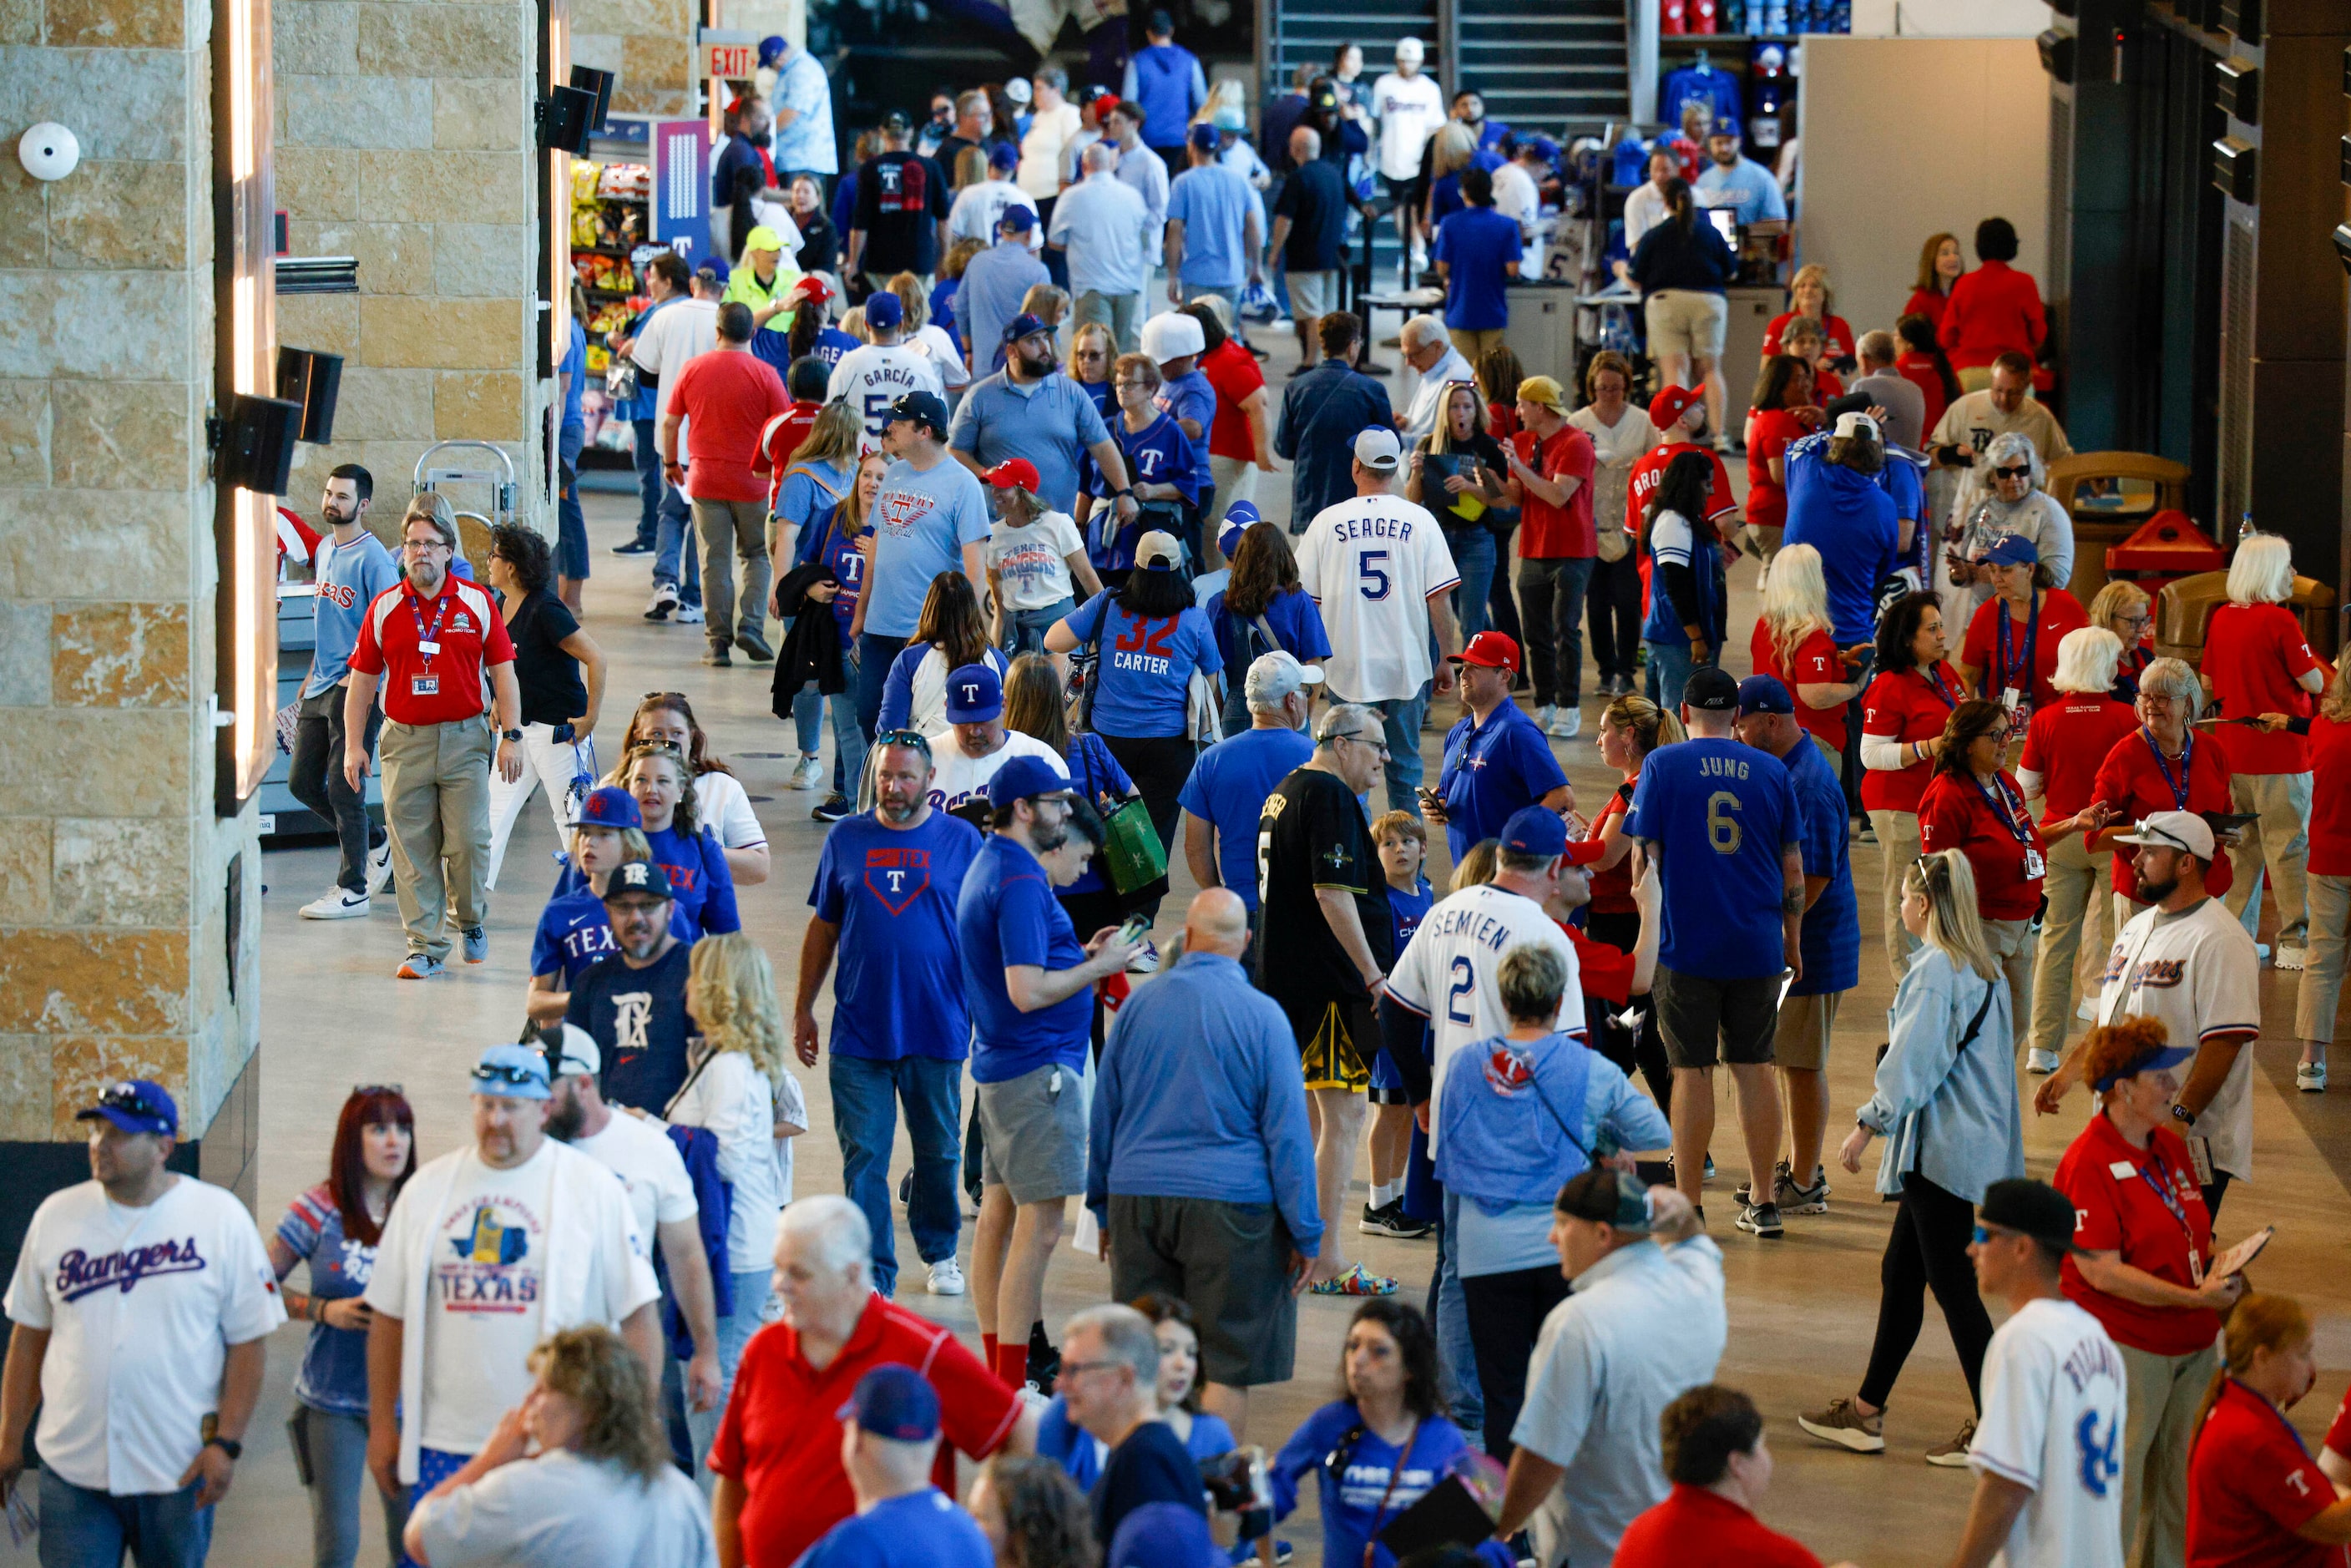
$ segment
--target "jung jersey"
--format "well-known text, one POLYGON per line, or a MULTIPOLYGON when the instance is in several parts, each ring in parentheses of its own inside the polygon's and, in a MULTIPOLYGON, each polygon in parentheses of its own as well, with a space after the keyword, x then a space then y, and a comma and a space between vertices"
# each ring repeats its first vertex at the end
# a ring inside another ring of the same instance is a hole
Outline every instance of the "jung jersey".
POLYGON ((1379 495, 1343 501, 1318 513, 1300 541, 1297 556, 1301 585, 1317 604, 1333 653, 1326 663, 1327 692, 1349 701, 1408 700, 1431 676, 1428 600, 1458 585, 1458 575, 1436 518, 1425 507, 1394 496, 1379 495))
POLYGON ((1982 1410, 1970 1451, 1970 1467, 2032 1490, 1994 1563, 2017 1568, 2062 1563, 2070 1568, 2120 1568, 2126 1379, 2121 1354, 2095 1318, 2069 1301, 2042 1299, 2030 1301, 1997 1330, 1985 1354, 1982 1410))
POLYGON ((1782 852, 1801 841, 1801 820, 1785 766, 1769 754, 1727 738, 1698 737, 1659 749, 1646 758, 1623 831, 1657 848, 1662 886, 1662 936, 1658 962, 1678 973, 1720 980, 1760 977, 1780 973, 1785 967, 1782 907, 1785 888, 1782 852))
POLYGON ((938 360, 916 346, 902 343, 893 345, 864 345, 842 355, 834 366, 828 382, 827 401, 847 399, 862 423, 861 454, 882 451, 881 438, 891 403, 905 393, 925 390, 945 400, 944 379, 938 360))

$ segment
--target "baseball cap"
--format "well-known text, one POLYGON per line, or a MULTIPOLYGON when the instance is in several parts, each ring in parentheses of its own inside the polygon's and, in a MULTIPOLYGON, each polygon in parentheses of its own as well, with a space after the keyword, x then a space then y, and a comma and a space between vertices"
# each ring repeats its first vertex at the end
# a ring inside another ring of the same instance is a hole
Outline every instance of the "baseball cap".
POLYGON ((1685 704, 1693 710, 1735 712, 1740 705, 1740 687, 1738 679, 1721 669, 1708 666, 1694 672, 1685 685, 1685 704))
POLYGON ((984 662, 957 667, 948 675, 946 690, 946 716, 950 724, 982 723, 999 717, 1004 707, 1001 680, 993 667, 984 662))
POLYGON ((1220 141, 1217 126, 1211 121, 1204 121, 1192 127, 1188 138, 1190 145, 1195 149, 1212 153, 1217 150, 1220 141))
POLYGON ((516 1099, 544 1100, 551 1097, 547 1060, 544 1053, 518 1044, 498 1044, 484 1050, 471 1071, 475 1092, 516 1099))
POLYGON ((880 123, 880 128, 885 131, 904 132, 911 129, 911 120, 904 110, 893 109, 885 114, 880 123))
POLYGON ((104 1118, 124 1132, 175 1137, 179 1136, 179 1115, 174 1100, 160 1084, 149 1080, 124 1080, 111 1083, 99 1092, 95 1103, 76 1113, 76 1121, 104 1118))
POLYGON ((1093 111, 1098 123, 1117 109, 1120 99, 1116 94, 1105 91, 1092 99, 1089 107, 1093 111))
POLYGON ((2024 1235, 2062 1254, 2074 1251, 2076 1213, 2073 1200, 2046 1183, 2029 1178, 2003 1178, 1989 1185, 1978 1209, 1979 1222, 2024 1235))
POLYGON ((1556 163, 1561 154, 1560 143, 1547 136, 1538 134, 1530 138, 1522 145, 1534 151, 1542 161, 1548 163, 1556 163))
POLYGON ((763 225, 753 227, 746 235, 744 246, 745 251, 755 251, 765 250, 780 252, 784 247, 780 235, 772 227, 763 225))
POLYGON ((1152 317, 1144 323, 1141 333, 1142 351, 1155 361, 1165 361, 1205 351, 1205 335, 1197 318, 1180 310, 1170 310, 1152 317))
POLYGON ((835 290, 821 274, 810 273, 803 276, 792 287, 790 295, 819 303, 826 303, 835 298, 835 290))
POLYGON ((2161 811, 2137 821, 2134 832, 2118 835, 2116 841, 2184 851, 2210 862, 2215 858, 2216 847, 2211 828, 2200 815, 2188 810, 2161 811))
POLYGON ((1217 535, 1217 543, 1221 553, 1229 559, 1236 552, 1244 535, 1249 528, 1263 519, 1252 502, 1236 499, 1228 508, 1217 535))
POLYGON ((1172 1501, 1143 1504, 1126 1514, 1104 1549, 1103 1568, 1192 1568, 1228 1560, 1214 1545, 1205 1515, 1197 1508, 1172 1501))
POLYGON ((1987 563, 2010 566, 2036 564, 2040 559, 2037 547, 2032 540, 2020 534, 2011 533, 2002 536, 1992 544, 1985 558, 1987 563))
POLYGON ((1399 38, 1395 46, 1395 56, 1400 59, 1407 57, 1417 59, 1424 57, 1425 49, 1421 40, 1417 37, 1406 36, 1399 38))
POLYGON ((1873 440, 1883 441, 1882 433, 1876 422, 1866 413, 1859 412, 1847 412, 1838 415, 1834 429, 1834 434, 1838 437, 1865 436, 1873 440))
POLYGON ((987 795, 991 807, 999 809, 1020 800, 1047 797, 1063 797, 1071 793, 1068 779, 1043 758, 1025 754, 1009 758, 987 781, 987 795))
POLYGON ((1506 633, 1489 630, 1479 632, 1471 638, 1462 653, 1449 656, 1449 662, 1475 664, 1482 667, 1517 671, 1520 653, 1518 643, 1506 633))
POLYGON ((1016 77, 1007 81, 1004 86, 1005 95, 1017 105, 1027 105, 1032 101, 1033 92, 1029 80, 1024 77, 1016 77))
POLYGON ((845 1422, 853 1418, 861 1429, 894 1441, 919 1442, 935 1439, 939 1434, 940 1410, 937 1396, 925 1379, 913 1368, 897 1363, 875 1367, 860 1377, 850 1399, 837 1409, 836 1416, 845 1422))
POLYGON ((1777 678, 1768 674, 1752 674, 1740 681, 1737 687, 1738 711, 1742 715, 1754 713, 1793 715, 1793 701, 1785 685, 1777 678))
POLYGON ((1007 459, 986 471, 983 476, 991 486, 999 489, 1020 488, 1033 493, 1041 489, 1041 479, 1034 465, 1026 459, 1015 457, 1007 459))
POLYGON ((987 162, 990 169, 1009 169, 1017 167, 1019 158, 1019 150, 1009 141, 998 141, 990 147, 987 162))
POLYGON ((546 1042, 553 1048, 548 1054, 552 1060, 554 1076, 580 1075, 594 1077, 601 1075, 601 1050, 594 1037, 577 1024, 565 1022, 557 1027, 560 1033, 546 1042))
MULTIPOLYGON (((1007 207, 998 219, 998 227, 1012 233, 1025 234, 1034 230, 1036 215, 1032 209, 1021 204, 1015 204, 1007 207)), ((1010 167, 1012 163, 1008 162, 1004 166, 1010 167)))
POLYGON ((1323 683, 1325 674, 1320 666, 1303 664, 1287 651, 1278 650, 1259 656, 1247 669, 1244 685, 1245 700, 1252 706, 1272 706, 1292 693, 1323 683))
POLYGON ((894 292, 884 289, 877 291, 869 297, 864 307, 866 324, 872 329, 894 329, 904 323, 904 303, 894 292))
POLYGON ((1134 550, 1134 561, 1137 568, 1143 570, 1173 570, 1178 566, 1182 559, 1182 548, 1176 537, 1161 528, 1145 531, 1138 539, 1134 550))
POLYGON ((704 259, 696 267, 695 273, 697 277, 720 285, 727 283, 731 275, 731 268, 725 259, 714 256, 704 259))
POLYGON ((1367 468, 1379 473, 1392 473, 1397 468, 1401 456, 1401 447, 1396 433, 1389 427, 1375 425, 1363 430, 1354 440, 1353 448, 1355 460, 1367 468))
POLYGON ((648 861, 626 862, 610 873, 602 898, 605 903, 614 902, 626 894, 641 894, 654 901, 671 899, 674 894, 666 871, 658 863, 648 861))
POLYGON ((2180 1065, 2194 1057, 2196 1048, 2187 1045, 2171 1045, 2167 1043, 2143 1051, 2096 1078, 2092 1087, 2101 1093, 2111 1088, 2117 1082, 2146 1072, 2164 1070, 2180 1065))
POLYGON ((1701 389, 1675 386, 1669 386, 1658 392, 1650 403, 1649 413, 1653 425, 1661 432, 1669 431, 1691 407, 1703 407, 1703 392, 1701 389))
POLYGON ((575 825, 625 829, 643 829, 643 815, 638 804, 627 789, 618 786, 607 785, 592 790, 581 803, 575 825))
POLYGON ((1029 336, 1051 333, 1053 329, 1034 313, 1023 311, 1013 318, 1004 328, 1001 341, 1008 347, 1029 336))
POLYGON ((1539 803, 1520 809, 1505 822, 1500 836, 1501 848, 1513 853, 1541 856, 1557 856, 1566 852, 1569 840, 1565 823, 1559 813, 1539 803))
POLYGON ((947 429, 947 412, 943 400, 937 394, 925 391, 916 391, 901 394, 889 406, 886 423, 902 421, 927 424, 944 439, 947 429))
POLYGON ((1550 408, 1555 412, 1564 413, 1566 410, 1563 390, 1556 378, 1539 375, 1526 378, 1520 382, 1515 394, 1518 399, 1550 408))
POLYGON ((1655 1228, 1648 1189, 1636 1176, 1604 1166, 1592 1166, 1564 1183, 1553 1202, 1555 1210, 1562 1215, 1611 1225, 1620 1234, 1648 1235, 1655 1228))

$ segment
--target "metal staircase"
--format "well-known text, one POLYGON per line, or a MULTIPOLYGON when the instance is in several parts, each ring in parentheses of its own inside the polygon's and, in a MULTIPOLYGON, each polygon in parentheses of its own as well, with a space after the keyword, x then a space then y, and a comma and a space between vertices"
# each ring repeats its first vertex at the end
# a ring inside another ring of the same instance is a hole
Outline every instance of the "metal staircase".
POLYGON ((1596 132, 1606 123, 1625 119, 1629 110, 1627 29, 1624 0, 1442 0, 1449 62, 1444 76, 1449 89, 1473 86, 1486 100, 1489 116, 1511 125, 1556 136, 1596 132))

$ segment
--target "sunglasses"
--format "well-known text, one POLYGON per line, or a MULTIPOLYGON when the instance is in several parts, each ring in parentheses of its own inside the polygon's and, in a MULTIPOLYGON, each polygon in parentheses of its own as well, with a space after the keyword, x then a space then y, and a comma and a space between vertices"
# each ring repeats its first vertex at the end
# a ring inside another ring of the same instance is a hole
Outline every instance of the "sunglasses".
POLYGON ((918 749, 928 758, 932 750, 929 738, 921 733, 911 729, 896 729, 882 732, 876 736, 874 743, 877 747, 899 747, 918 749))
POLYGON ((471 1071, 473 1081, 482 1083, 499 1083, 512 1086, 544 1085, 547 1081, 544 1072, 519 1066, 477 1066, 471 1071))
POLYGON ((353 1084, 351 1093, 355 1096, 366 1096, 382 1094, 404 1097, 403 1085, 397 1083, 373 1083, 370 1084, 353 1084))
POLYGON ((2007 1239, 2020 1233, 2014 1232, 2000 1227, 1991 1227, 1979 1223, 1973 1228, 1972 1239, 1975 1245, 1983 1246, 1996 1239, 2007 1239))
POLYGON ((2032 472, 2029 465, 1995 467, 1992 471, 1999 477, 2012 479, 2028 479, 2032 472))
POLYGON ((113 1085, 104 1090, 99 1094, 97 1103, 101 1107, 143 1116, 159 1117, 163 1114, 161 1109, 149 1100, 143 1092, 125 1085, 113 1085))

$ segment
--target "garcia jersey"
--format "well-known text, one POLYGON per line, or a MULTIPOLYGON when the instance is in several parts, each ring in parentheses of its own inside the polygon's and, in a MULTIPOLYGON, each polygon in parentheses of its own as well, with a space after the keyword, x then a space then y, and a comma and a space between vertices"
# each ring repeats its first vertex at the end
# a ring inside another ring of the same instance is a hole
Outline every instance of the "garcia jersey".
POLYGON ((828 381, 827 402, 847 399, 862 424, 861 455, 879 451, 890 404, 905 393, 925 390, 945 400, 946 389, 939 361, 918 346, 904 343, 890 345, 868 344, 841 355, 828 381))

